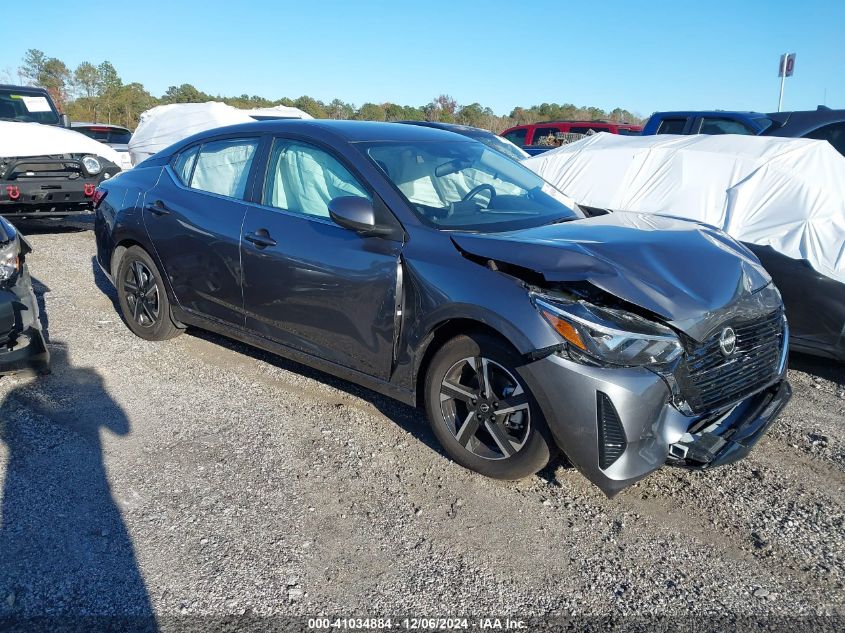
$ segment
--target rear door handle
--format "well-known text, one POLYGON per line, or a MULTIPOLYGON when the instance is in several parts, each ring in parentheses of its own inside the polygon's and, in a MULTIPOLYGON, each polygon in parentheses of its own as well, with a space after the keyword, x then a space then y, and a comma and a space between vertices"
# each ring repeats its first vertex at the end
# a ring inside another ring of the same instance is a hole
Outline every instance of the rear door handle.
POLYGON ((259 229, 258 231, 245 234, 243 238, 252 243, 257 247, 261 249, 271 246, 275 246, 277 243, 269 234, 266 229, 259 229))
POLYGON ((160 216, 171 214, 171 210, 167 206, 162 200, 156 200, 152 205, 146 205, 146 209, 150 211, 153 215, 160 216))

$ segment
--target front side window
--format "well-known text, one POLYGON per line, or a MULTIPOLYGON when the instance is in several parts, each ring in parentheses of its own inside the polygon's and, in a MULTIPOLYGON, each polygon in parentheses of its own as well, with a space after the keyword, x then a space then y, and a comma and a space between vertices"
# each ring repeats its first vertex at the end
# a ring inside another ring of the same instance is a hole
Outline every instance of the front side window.
POLYGON ((250 169, 258 144, 258 139, 225 139, 205 143, 201 146, 193 168, 189 186, 195 189, 237 199, 244 199, 250 169))
POLYGON ((329 217, 328 204, 333 198, 349 196, 371 198, 364 188, 352 174, 336 159, 324 150, 302 142, 282 139, 276 139, 271 154, 266 177, 263 196, 263 204, 288 211, 325 218, 329 217))
POLYGON ((806 138, 822 140, 826 140, 841 154, 845 155, 845 122, 839 122, 824 126, 807 134, 806 138))
POLYGON ((739 121, 721 118, 705 118, 700 119, 699 134, 734 134, 749 135, 755 133, 749 127, 739 121))
POLYGON ((487 232, 513 230, 584 217, 571 200, 530 170, 478 142, 462 141, 404 143, 392 142, 361 144, 360 148, 389 178, 420 218, 428 225, 439 229, 487 232))

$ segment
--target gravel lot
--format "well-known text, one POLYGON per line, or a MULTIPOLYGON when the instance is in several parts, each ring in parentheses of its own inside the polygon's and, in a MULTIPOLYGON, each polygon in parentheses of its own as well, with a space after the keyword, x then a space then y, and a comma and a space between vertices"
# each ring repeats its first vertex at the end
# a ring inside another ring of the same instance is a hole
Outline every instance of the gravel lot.
POLYGON ((84 231, 39 231, 30 238, 36 250, 28 260, 45 302, 54 370, 51 376, 0 378, 0 478, 3 482, 0 533, 0 616, 75 615, 157 615, 160 625, 178 615, 489 616, 606 616, 613 623, 634 623, 636 613, 672 628, 720 615, 801 628, 813 616, 816 628, 836 628, 832 615, 845 618, 845 373, 840 365, 794 355, 789 375, 796 395, 779 422, 745 462, 702 474, 666 468, 609 501, 574 470, 560 465, 519 483, 499 483, 469 473, 442 456, 420 412, 353 385, 214 335, 192 331, 167 343, 149 343, 133 336, 115 312, 113 291, 94 263, 94 234, 84 231))

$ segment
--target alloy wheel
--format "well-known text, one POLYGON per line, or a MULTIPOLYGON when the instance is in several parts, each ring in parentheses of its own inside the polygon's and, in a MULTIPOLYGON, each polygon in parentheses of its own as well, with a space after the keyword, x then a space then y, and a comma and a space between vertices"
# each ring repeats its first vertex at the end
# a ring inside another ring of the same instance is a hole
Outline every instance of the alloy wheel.
POLYGON ((530 434, 530 409, 527 396, 519 382, 510 371, 500 364, 487 358, 478 356, 461 359, 447 371, 441 383, 440 392, 441 411, 451 432, 462 446, 479 457, 487 459, 507 459, 517 453, 525 444, 530 434))
POLYGON ((126 302, 133 319, 137 324, 143 327, 153 327, 158 320, 160 304, 157 284, 155 276, 142 261, 134 260, 128 268, 123 280, 123 290, 126 298, 126 302))

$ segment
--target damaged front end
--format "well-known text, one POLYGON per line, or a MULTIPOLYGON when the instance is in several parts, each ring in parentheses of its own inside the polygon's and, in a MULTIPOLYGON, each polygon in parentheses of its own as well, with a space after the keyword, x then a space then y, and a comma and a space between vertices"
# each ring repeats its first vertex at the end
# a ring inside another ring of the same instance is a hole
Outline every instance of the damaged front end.
POLYGON ((559 337, 560 344, 532 352, 521 373, 532 388, 558 446, 581 472, 611 497, 666 463, 692 468, 707 468, 736 461, 752 448, 787 403, 792 393, 785 379, 789 332, 780 295, 752 256, 716 232, 687 223, 668 225, 670 232, 645 230, 637 220, 615 214, 519 234, 519 241, 532 244, 526 249, 503 249, 504 239, 454 237, 455 243, 465 256, 522 280, 536 309, 559 337), (575 239, 591 225, 590 238, 575 239))
POLYGON ((29 370, 44 374, 49 372, 49 354, 42 331, 38 302, 32 288, 32 284, 25 260, 26 253, 31 252, 31 248, 24 238, 16 233, 15 229, 7 222, 0 217, 0 375, 29 370))

